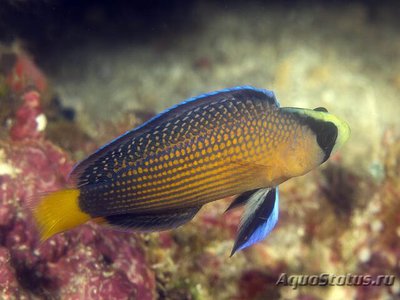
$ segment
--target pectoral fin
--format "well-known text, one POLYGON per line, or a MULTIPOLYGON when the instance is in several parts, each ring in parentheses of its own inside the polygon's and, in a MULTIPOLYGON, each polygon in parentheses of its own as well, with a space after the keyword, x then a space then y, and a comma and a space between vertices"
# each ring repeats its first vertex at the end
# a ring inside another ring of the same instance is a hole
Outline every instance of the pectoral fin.
POLYGON ((250 199, 251 195, 258 191, 258 189, 254 190, 253 190, 245 192, 236 197, 225 211, 226 212, 230 211, 230 210, 246 204, 249 199, 250 199))
POLYGON ((231 253, 231 257, 236 252, 264 239, 272 230, 275 226, 278 220, 279 200, 279 195, 278 188, 274 188, 272 189, 260 189, 252 193, 246 204, 245 211, 240 222, 237 237, 231 253))

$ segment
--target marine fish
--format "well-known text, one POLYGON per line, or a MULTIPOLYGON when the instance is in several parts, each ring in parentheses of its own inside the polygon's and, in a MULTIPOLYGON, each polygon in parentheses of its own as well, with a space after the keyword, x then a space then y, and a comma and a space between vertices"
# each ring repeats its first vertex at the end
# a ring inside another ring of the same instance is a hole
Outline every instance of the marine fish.
POLYGON ((349 137, 350 129, 346 122, 330 113, 324 108, 306 109, 280 106, 273 92, 248 86, 240 86, 201 95, 187 100, 167 110, 134 129, 125 133, 102 147, 75 166, 70 175, 70 186, 63 190, 47 194, 39 201, 34 210, 34 216, 39 226, 42 239, 46 239, 57 233, 73 228, 89 220, 119 228, 143 231, 157 231, 175 228, 189 222, 206 203, 231 196, 238 195, 227 210, 245 204, 245 210, 238 228, 238 234, 231 255, 265 238, 278 222, 279 193, 278 186, 290 178, 303 175, 327 160, 349 137))

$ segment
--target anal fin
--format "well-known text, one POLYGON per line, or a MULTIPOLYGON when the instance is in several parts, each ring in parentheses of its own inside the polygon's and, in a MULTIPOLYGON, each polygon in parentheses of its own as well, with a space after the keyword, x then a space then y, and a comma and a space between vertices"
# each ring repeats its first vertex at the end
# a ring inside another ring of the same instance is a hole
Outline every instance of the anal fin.
POLYGON ((108 224, 119 227, 127 229, 134 229, 144 231, 156 231, 172 229, 180 226, 190 221, 197 213, 200 210, 201 206, 195 206, 197 207, 182 208, 177 210, 171 211, 162 211, 154 213, 133 213, 113 215, 105 217, 108 224))
POLYGON ((270 233, 275 226, 278 220, 279 206, 279 192, 277 187, 272 189, 260 189, 252 193, 250 197, 247 201, 245 211, 240 223, 235 243, 231 253, 231 257, 236 252, 262 240, 270 233))

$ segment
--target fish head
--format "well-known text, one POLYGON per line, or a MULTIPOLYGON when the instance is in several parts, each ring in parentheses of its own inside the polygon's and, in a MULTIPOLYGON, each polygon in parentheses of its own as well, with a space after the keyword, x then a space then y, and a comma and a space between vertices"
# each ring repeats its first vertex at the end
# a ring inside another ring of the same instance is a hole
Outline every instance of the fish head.
POLYGON ((290 162, 291 177, 301 175, 306 173, 317 166, 323 163, 343 145, 348 139, 350 135, 350 127, 344 120, 330 113, 325 108, 307 109, 286 107, 288 108, 281 108, 282 112, 290 114, 299 126, 297 126, 297 132, 294 136, 296 141, 287 156, 290 162))

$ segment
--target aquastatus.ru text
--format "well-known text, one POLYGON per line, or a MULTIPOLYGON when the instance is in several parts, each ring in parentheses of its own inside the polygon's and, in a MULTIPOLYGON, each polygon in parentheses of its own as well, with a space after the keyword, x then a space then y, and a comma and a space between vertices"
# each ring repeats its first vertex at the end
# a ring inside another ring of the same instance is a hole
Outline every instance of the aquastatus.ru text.
POLYGON ((282 273, 276 282, 276 286, 289 286, 295 289, 301 286, 392 286, 396 279, 394 275, 376 275, 374 276, 366 274, 362 275, 358 275, 349 273, 340 275, 325 273, 310 275, 289 275, 286 273, 282 273))

